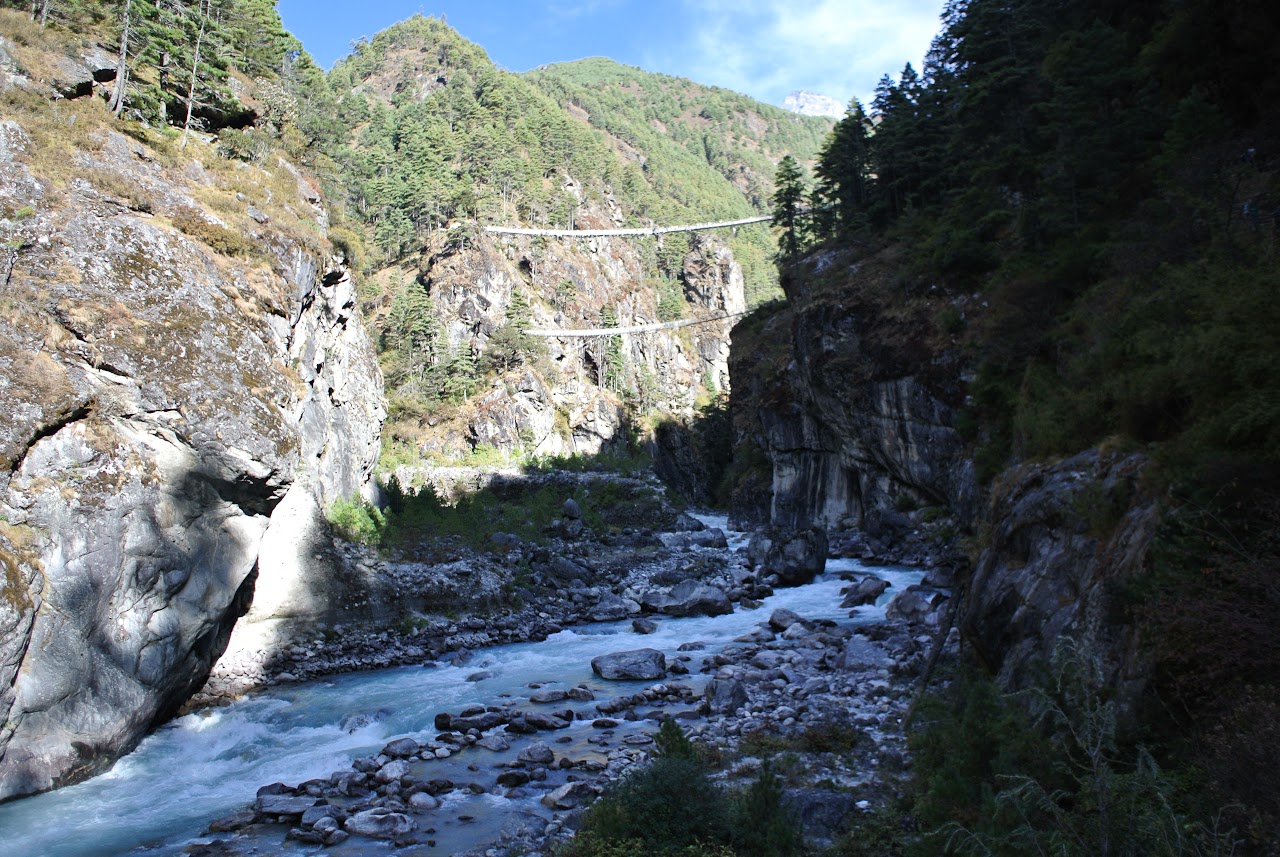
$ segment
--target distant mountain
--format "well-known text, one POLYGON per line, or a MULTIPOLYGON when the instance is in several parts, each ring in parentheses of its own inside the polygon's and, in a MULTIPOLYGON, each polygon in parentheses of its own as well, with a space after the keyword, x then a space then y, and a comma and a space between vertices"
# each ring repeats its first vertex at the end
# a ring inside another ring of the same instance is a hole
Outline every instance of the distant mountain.
POLYGON ((784 109, 806 116, 840 118, 844 115, 845 107, 841 102, 829 96, 798 90, 787 96, 783 103, 784 109))

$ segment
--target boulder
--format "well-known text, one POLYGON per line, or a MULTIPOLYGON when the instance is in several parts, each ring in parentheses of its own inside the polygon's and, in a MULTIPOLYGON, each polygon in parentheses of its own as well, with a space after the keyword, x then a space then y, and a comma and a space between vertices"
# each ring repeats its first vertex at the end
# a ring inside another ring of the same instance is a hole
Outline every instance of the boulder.
POLYGON ((387 744, 382 750, 382 754, 394 758, 407 758, 417 755, 420 750, 420 746, 418 742, 412 738, 404 737, 393 741, 387 744))
POLYGON ((516 758, 520 761, 531 764, 550 765, 555 759, 554 751, 545 742, 535 742, 522 749, 516 758))
POLYGON ((935 626, 941 621, 940 608, 948 601, 948 595, 943 591, 916 585, 909 587, 893 599, 886 608, 886 619, 899 620, 914 624, 925 624, 935 626))
MULTIPOLYGON (((507 716, 500 712, 491 712, 486 711, 472 715, 452 717, 447 721, 448 725, 440 730, 466 732, 472 729, 484 732, 506 722, 507 716)), ((440 720, 436 720, 438 729, 440 720)))
POLYGON ((260 814, 266 816, 301 816, 304 812, 318 803, 318 799, 310 796, 296 796, 285 794, 275 794, 258 796, 253 808, 260 814))
POLYGON ((773 611, 768 620, 768 625, 776 631, 780 632, 785 631, 793 625, 805 622, 798 614, 793 611, 786 608, 778 608, 773 611))
POLYGON ((524 713, 524 720, 531 726, 539 730, 556 730, 566 728, 572 721, 571 713, 567 719, 560 716, 531 711, 524 713))
POLYGON ((842 609, 874 604, 889 586, 888 582, 879 578, 869 576, 846 588, 844 598, 840 605, 842 609))
POLYGON ((707 529, 706 524, 686 512, 679 512, 672 527, 672 532, 698 532, 707 529))
POLYGON ((714 586, 694 580, 686 580, 676 585, 670 592, 663 612, 673 616, 686 616, 699 615, 712 616, 729 614, 733 612, 732 604, 727 595, 720 589, 714 586))
POLYGON ((398 759, 388 763, 380 768, 375 776, 376 780, 381 783, 398 783, 408 772, 408 763, 402 759, 398 759))
POLYGON ((301 816, 300 823, 303 827, 315 827, 324 819, 330 819, 340 812, 339 808, 331 805, 316 805, 306 810, 301 816))
POLYGON ((208 831, 214 833, 233 832, 254 823, 257 817, 255 812, 251 810, 243 810, 217 819, 209 824, 208 831))
POLYGON ((565 582, 572 580, 588 580, 593 576, 591 570, 581 563, 567 557, 557 555, 550 561, 548 569, 553 576, 559 580, 565 582))
POLYGON ((612 621, 626 618, 640 612, 641 608, 639 604, 632 600, 623 598, 615 593, 606 591, 591 610, 589 616, 594 621, 612 621))
POLYGON ((886 667, 892 663, 884 649, 879 644, 860 636, 853 636, 845 644, 840 661, 841 668, 847 671, 862 669, 886 667))
POLYGON ((562 505, 562 514, 565 519, 576 520, 582 518, 582 512, 577 502, 572 498, 567 498, 562 505))
POLYGON ((718 528, 711 528, 692 532, 671 532, 657 533, 656 537, 665 547, 675 550, 687 550, 693 548, 703 548, 722 549, 727 548, 727 540, 723 531, 718 528))
POLYGON ((646 635, 654 633, 658 627, 657 623, 651 620, 642 618, 637 618, 632 621, 632 627, 635 632, 639 634, 646 635))
POLYGON ((530 695, 530 701, 534 703, 545 704, 560 702, 568 698, 567 691, 559 689, 547 689, 543 690, 539 690, 530 695))
POLYGON ((595 793, 589 784, 579 781, 567 783, 551 792, 541 798, 541 803, 548 808, 562 810, 573 809, 583 802, 593 797, 595 793))
POLYGON ((426 792, 416 792, 409 797, 408 803, 409 807, 416 811, 427 811, 436 809, 440 807, 441 801, 437 798, 426 792))
POLYGON ((516 769, 512 769, 503 772, 497 776, 496 781, 498 784, 507 788, 517 788, 526 784, 531 781, 531 777, 529 773, 525 771, 516 769))
POLYGON ((786 586, 802 585, 811 581, 824 571, 828 549, 828 541, 824 530, 812 528, 777 535, 772 538, 765 558, 765 573, 777 575, 780 584, 786 586))
POLYGON ((510 742, 500 734, 494 734, 480 739, 476 742, 476 746, 481 747, 496 752, 503 752, 510 748, 510 742))
POLYGON ((378 807, 353 814, 344 824, 344 829, 349 833, 382 839, 393 839, 409 833, 414 827, 412 819, 403 813, 398 813, 384 807, 378 807))
POLYGON ((747 705, 748 697, 745 687, 742 682, 735 679, 713 679, 707 684, 704 694, 712 713, 719 714, 730 714, 747 705))
POLYGON ((666 660, 664 654, 656 649, 646 648, 602 655, 592 659, 591 664, 594 673, 603 679, 612 680, 651 680, 663 678, 666 671, 666 660))

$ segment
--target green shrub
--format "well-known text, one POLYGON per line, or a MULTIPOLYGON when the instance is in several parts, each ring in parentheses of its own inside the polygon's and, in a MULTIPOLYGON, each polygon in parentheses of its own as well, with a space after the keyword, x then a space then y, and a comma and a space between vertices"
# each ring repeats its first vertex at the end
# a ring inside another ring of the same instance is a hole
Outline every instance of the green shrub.
POLYGON ((1183 855, 1226 855, 1234 852, 1233 835, 1196 822, 1177 808, 1182 795, 1145 748, 1123 751, 1117 739, 1117 708, 1104 692, 1101 669, 1070 639, 1065 637, 1054 652, 1051 677, 1020 700, 999 692, 987 681, 971 678, 957 683, 959 705, 951 717, 942 716, 913 740, 921 790, 915 812, 925 826, 938 825, 924 840, 918 853, 1020 857, 1027 854, 1050 854, 1062 857, 1179 857, 1183 855))
POLYGON ((654 737, 655 742, 654 755, 660 758, 668 758, 683 759, 689 761, 698 761, 697 748, 672 717, 664 717, 659 730, 654 737))
POLYGON ((902 815, 886 811, 856 813, 847 820, 848 829, 832 847, 830 857, 904 857, 909 853, 908 849, 915 838, 909 826, 904 826, 902 815))
POLYGON ((578 836, 565 857, 583 857, 619 853, 607 849, 625 846, 624 854, 666 855, 670 857, 685 854, 690 847, 702 844, 727 845, 731 837, 729 804, 722 790, 711 781, 697 762, 680 757, 658 757, 649 764, 635 770, 608 788, 603 796, 587 810, 578 836))
POLYGON ((784 807, 782 784, 767 762, 762 766, 759 776, 734 802, 733 811, 732 839, 736 853, 744 857, 788 857, 802 853, 802 843, 798 826, 791 813, 784 807))
POLYGON ((337 535, 346 541, 375 546, 381 542, 388 523, 387 519, 379 509, 361 498, 338 499, 329 509, 327 519, 337 535))

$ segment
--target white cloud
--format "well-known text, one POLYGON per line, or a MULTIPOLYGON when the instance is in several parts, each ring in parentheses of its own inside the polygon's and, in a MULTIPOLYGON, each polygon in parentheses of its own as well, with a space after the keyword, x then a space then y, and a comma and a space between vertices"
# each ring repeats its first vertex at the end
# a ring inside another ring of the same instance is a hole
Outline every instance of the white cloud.
POLYGON ((688 38, 652 60, 652 67, 683 69, 679 72, 702 82, 723 86, 778 105, 791 90, 804 89, 833 97, 845 103, 855 96, 866 101, 881 76, 886 73, 895 77, 907 61, 917 67, 939 27, 943 0, 910 0, 894 3, 881 0, 811 0, 803 4, 787 0, 684 0, 688 38))

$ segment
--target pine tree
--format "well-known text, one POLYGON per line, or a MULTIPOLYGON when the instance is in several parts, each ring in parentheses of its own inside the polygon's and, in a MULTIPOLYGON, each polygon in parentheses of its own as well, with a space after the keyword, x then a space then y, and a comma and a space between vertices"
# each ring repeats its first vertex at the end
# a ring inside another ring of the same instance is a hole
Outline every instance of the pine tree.
POLYGON ((791 155, 786 155, 779 163, 775 177, 775 191, 772 200, 774 206, 772 224, 784 230, 779 240, 780 254, 787 259, 794 259, 798 254, 803 242, 799 223, 800 207, 805 197, 805 189, 801 167, 791 155))

